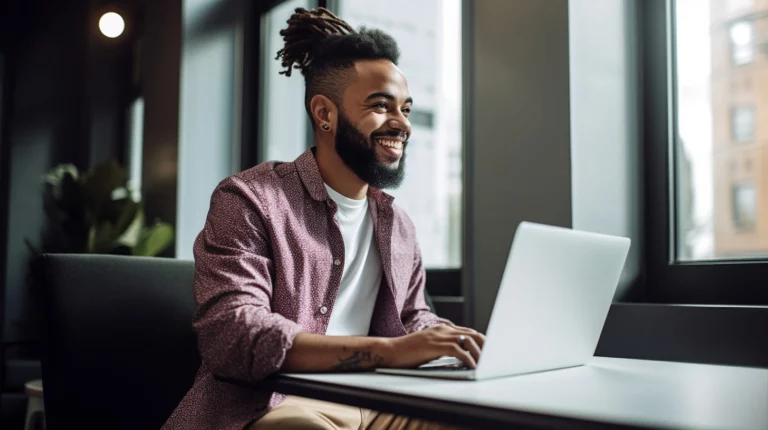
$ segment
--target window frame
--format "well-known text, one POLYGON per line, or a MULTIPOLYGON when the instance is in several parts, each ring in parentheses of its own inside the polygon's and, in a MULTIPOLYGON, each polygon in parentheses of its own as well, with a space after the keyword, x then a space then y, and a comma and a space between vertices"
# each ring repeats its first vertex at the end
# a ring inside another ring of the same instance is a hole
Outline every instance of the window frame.
POLYGON ((645 301, 656 303, 729 305, 768 305, 768 289, 764 287, 768 276, 768 258, 700 261, 676 261, 677 246, 676 217, 678 206, 677 173, 674 168, 677 158, 677 95, 675 38, 675 0, 645 0, 638 3, 639 33, 642 48, 639 55, 642 66, 642 114, 644 150, 645 252, 644 295, 645 301))
POLYGON ((752 233, 756 227, 756 222, 758 215, 758 210, 757 195, 755 191, 755 186, 753 182, 745 182, 741 181, 731 185, 731 218, 734 229, 740 233, 752 233), (743 190, 750 189, 754 200, 752 204, 754 206, 753 213, 751 218, 744 217, 741 211, 740 198, 740 191, 745 191, 743 190))
POLYGON ((746 145, 754 142, 755 138, 756 124, 755 109, 754 104, 750 103, 751 104, 742 104, 731 106, 730 125, 730 134, 733 145, 746 145), (751 127, 749 136, 745 137, 739 135, 737 131, 738 127, 738 112, 741 110, 749 110, 751 113, 751 127))

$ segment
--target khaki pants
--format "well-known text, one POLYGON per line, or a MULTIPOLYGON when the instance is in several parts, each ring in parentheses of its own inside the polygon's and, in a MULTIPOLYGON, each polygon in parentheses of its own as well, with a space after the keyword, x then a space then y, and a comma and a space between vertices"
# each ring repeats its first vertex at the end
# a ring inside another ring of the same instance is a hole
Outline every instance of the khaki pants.
POLYGON ((440 424, 411 418, 376 412, 366 409, 294 396, 287 396, 283 403, 249 426, 248 430, 282 429, 289 430, 299 429, 336 430, 418 430, 459 429, 456 427, 444 426, 440 424))

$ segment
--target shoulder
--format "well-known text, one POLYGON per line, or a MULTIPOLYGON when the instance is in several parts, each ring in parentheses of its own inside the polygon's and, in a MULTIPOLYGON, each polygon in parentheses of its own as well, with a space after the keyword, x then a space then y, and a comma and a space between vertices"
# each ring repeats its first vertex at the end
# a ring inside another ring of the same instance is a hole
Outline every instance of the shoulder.
POLYGON ((222 182, 230 181, 240 183, 251 188, 255 191, 266 190, 278 188, 286 182, 292 180, 298 176, 297 170, 294 162, 288 162, 268 161, 255 166, 231 176, 222 182))
POLYGON ((290 187, 299 181, 298 175, 295 163, 291 162, 284 162, 268 161, 240 172, 221 180, 214 191, 214 196, 221 193, 232 192, 243 196, 250 200, 256 200, 273 197, 279 194, 284 194, 285 189, 290 187))

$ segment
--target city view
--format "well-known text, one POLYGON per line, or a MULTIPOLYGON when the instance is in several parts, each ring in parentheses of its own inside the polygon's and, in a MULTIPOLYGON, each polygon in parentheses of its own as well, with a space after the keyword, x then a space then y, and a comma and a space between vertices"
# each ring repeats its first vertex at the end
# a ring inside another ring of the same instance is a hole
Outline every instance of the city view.
POLYGON ((694 0, 678 0, 676 6, 678 121, 677 161, 676 166, 677 192, 678 260, 729 259, 768 256, 768 104, 768 0, 712 0, 705 2, 694 0))

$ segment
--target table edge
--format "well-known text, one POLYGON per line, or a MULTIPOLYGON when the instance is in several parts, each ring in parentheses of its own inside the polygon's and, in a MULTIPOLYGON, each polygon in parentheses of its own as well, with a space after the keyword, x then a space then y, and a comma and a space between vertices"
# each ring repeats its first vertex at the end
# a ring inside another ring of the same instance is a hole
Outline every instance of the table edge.
POLYGON ((640 429, 659 428, 612 422, 600 421, 588 418, 578 418, 459 402, 391 392, 368 388, 364 388, 323 381, 316 381, 284 375, 274 375, 263 382, 270 384, 270 389, 283 394, 300 396, 376 410, 381 412, 399 414, 422 419, 475 428, 493 428, 497 426, 518 426, 522 428, 545 429, 640 429))

